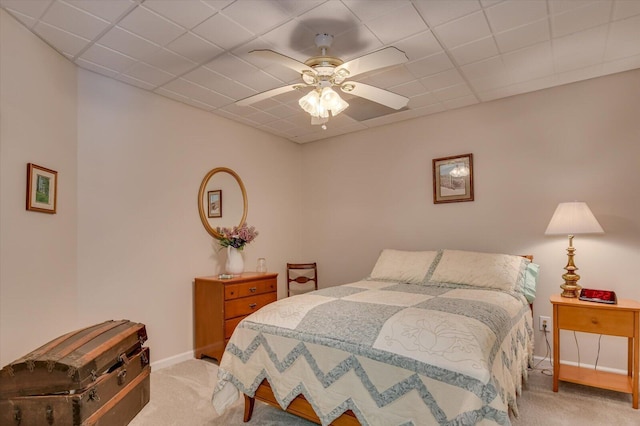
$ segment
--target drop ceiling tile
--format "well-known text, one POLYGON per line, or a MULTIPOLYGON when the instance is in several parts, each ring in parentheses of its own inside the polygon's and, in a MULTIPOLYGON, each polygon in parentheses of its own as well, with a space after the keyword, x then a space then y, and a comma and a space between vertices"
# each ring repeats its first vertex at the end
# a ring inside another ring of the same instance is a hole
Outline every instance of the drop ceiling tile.
POLYGON ((425 77, 426 76, 435 74, 455 67, 447 55, 443 52, 412 62, 407 63, 406 66, 413 75, 417 78, 425 77))
POLYGON ((286 13, 292 16, 298 16, 302 14, 307 11, 312 9, 323 3, 326 0, 307 0, 303 1, 297 0, 275 0, 286 13))
POLYGON ((134 86, 138 87, 142 89, 152 91, 155 87, 155 86, 149 83, 135 78, 120 74, 117 78, 117 80, 121 81, 134 86))
POLYGON ((480 0, 482 7, 487 8, 492 6, 505 0, 480 0))
POLYGON ((572 34, 567 36, 558 38, 553 41, 553 51, 556 64, 556 71, 561 72, 589 66, 601 62, 605 51, 608 29, 607 24, 602 26, 572 34))
POLYGON ((498 47, 501 52, 507 52, 548 40, 551 38, 550 29, 548 20, 547 18, 499 33, 494 34, 498 47))
POLYGON ((76 55, 90 43, 90 41, 82 38, 53 26, 39 21, 33 28, 34 32, 46 40, 60 52, 65 53, 73 57, 76 55))
POLYGON ((432 28, 442 24, 464 16, 480 10, 481 8, 480 4, 477 0, 461 1, 446 1, 438 0, 436 1, 429 1, 415 2, 415 5, 427 22, 428 25, 432 28))
POLYGON ((520 82, 539 78, 551 75, 554 71, 554 63, 552 50, 550 42, 545 42, 503 55, 503 62, 507 70, 515 82, 520 82))
POLYGON ((18 12, 24 16, 29 17, 35 20, 39 19, 47 9, 53 1, 49 0, 26 1, 24 0, 1 0, 0 4, 3 8, 7 8, 8 10, 18 12))
POLYGON ((196 26, 216 13, 218 11, 209 5, 200 1, 193 1, 157 0, 145 0, 144 7, 152 10, 166 18, 171 20, 185 28, 190 29, 196 26))
POLYGON ((572 9, 568 11, 551 17, 552 29, 554 37, 559 37, 576 32, 597 26, 608 22, 611 13, 612 1, 600 1, 592 3, 580 8, 572 9))
POLYGON ((219 108, 230 104, 234 102, 233 100, 223 95, 213 91, 209 90, 204 90, 195 96, 191 98, 195 100, 200 101, 215 108, 219 108))
POLYGON ((547 7, 546 2, 537 0, 507 0, 485 10, 488 19, 492 29, 496 32, 501 32, 547 17, 547 7))
POLYGON ((513 81, 502 61, 502 57, 495 57, 487 60, 466 65, 461 67, 462 72, 469 82, 473 91, 478 92, 486 91, 502 87, 509 86, 513 81))
POLYGON ((446 101, 459 98, 473 95, 471 90, 467 84, 465 83, 461 84, 452 86, 432 92, 433 95, 440 101, 446 101))
POLYGON ((430 93, 425 93, 411 97, 410 97, 408 105, 411 109, 435 104, 439 103, 439 101, 434 94, 430 93))
POLYGON ((496 75, 504 72, 505 70, 501 57, 495 57, 486 60, 466 65, 461 67, 463 74, 468 78, 472 80, 486 77, 492 75, 496 75))
POLYGON ((424 31, 429 29, 419 14, 417 14, 412 4, 407 4, 403 6, 395 8, 391 11, 384 15, 375 19, 365 22, 365 24, 383 43, 388 44, 424 31))
POLYGON ((477 12, 472 14, 439 26, 434 29, 435 34, 444 45, 449 48, 453 48, 462 44, 468 43, 477 39, 483 38, 491 35, 491 31, 485 17, 484 12, 477 12))
POLYGON ((463 65, 492 57, 499 53, 493 37, 490 36, 449 50, 458 65, 463 65))
POLYGON ((135 61, 135 59, 98 44, 94 44, 85 51, 82 54, 78 59, 87 61, 120 72, 132 65, 135 61))
POLYGON ((236 99, 242 99, 256 93, 252 90, 237 83, 225 76, 210 70, 204 67, 200 67, 190 72, 182 77, 186 80, 190 81, 224 95, 236 99))
POLYGON ((558 14, 563 13, 570 10, 583 7, 593 3, 595 0, 554 0, 548 2, 550 11, 553 14, 558 14))
MULTIPOLYGON (((360 56, 365 53, 372 52, 380 49, 384 46, 376 36, 363 24, 345 32, 334 38, 332 45, 328 52, 330 55, 339 57, 346 62, 360 56)), ((314 44, 314 48, 305 52, 310 56, 314 56, 318 55, 319 51, 314 44)))
POLYGON ((186 32, 185 29, 173 23, 149 9, 139 6, 120 21, 117 25, 145 39, 158 45, 163 46, 174 40, 186 32))
POLYGON ((138 62, 128 69, 126 70, 125 75, 144 81, 155 87, 162 85, 175 77, 175 76, 152 66, 142 62, 138 62))
POLYGON ((252 65, 231 54, 225 54, 204 65, 209 69, 214 71, 220 74, 230 76, 233 80, 253 89, 259 92, 285 85, 282 81, 266 73, 259 70, 252 65))
POLYGON ((613 19, 616 20, 624 19, 633 16, 640 14, 640 2, 636 0, 617 0, 614 4, 614 8, 613 19))
POLYGON ((203 2, 214 9, 219 12, 220 11, 230 4, 234 2, 236 0, 202 0, 203 2))
POLYGON ((222 14, 218 13, 197 26, 193 30, 193 32, 207 40, 225 49, 230 49, 248 41, 255 36, 253 33, 234 22, 222 14))
POLYGON ((442 103, 449 109, 454 109, 472 105, 479 103, 478 98, 474 95, 468 95, 462 97, 445 101, 442 103))
POLYGON ((401 40, 394 43, 394 46, 403 51, 411 62, 437 53, 443 52, 443 48, 433 35, 431 31, 424 31, 416 35, 401 40))
POLYGON ((373 83, 374 86, 382 88, 387 88, 409 82, 415 79, 413 76, 404 65, 399 65, 393 67, 385 68, 378 72, 371 72, 369 78, 373 83))
POLYGON ((86 69, 111 78, 115 78, 119 73, 118 71, 108 68, 102 66, 80 58, 81 59, 76 59, 75 63, 82 68, 86 69))
POLYGON ((268 113, 276 117, 281 118, 286 118, 298 113, 299 113, 299 110, 293 108, 287 105, 282 104, 273 108, 266 110, 268 113))
POLYGON ((223 49, 191 33, 186 33, 167 45, 166 48, 197 63, 204 63, 219 55, 223 52, 223 49))
POLYGON ((156 93, 165 97, 181 102, 186 103, 187 100, 188 102, 188 98, 172 91, 168 90, 163 87, 159 87, 154 90, 154 93, 156 93))
POLYGON ((558 73, 554 75, 554 81, 556 85, 568 84, 571 83, 596 77, 601 74, 602 64, 594 65, 579 69, 558 73))
POLYGON ((602 67, 603 73, 608 74, 626 71, 637 68, 640 68, 640 54, 636 55, 603 63, 602 67))
POLYGON ((158 50, 147 59, 146 63, 161 69, 174 75, 180 75, 194 68, 198 64, 182 56, 163 48, 158 50))
POLYGON ((299 16, 298 21, 315 34, 326 33, 335 36, 339 35, 351 28, 359 25, 359 21, 355 15, 341 2, 337 1, 327 1, 299 16))
POLYGON ((249 115, 245 115, 245 118, 255 123, 260 124, 265 124, 277 120, 277 118, 270 114, 266 112, 262 111, 257 111, 249 115))
POLYGON ((318 53, 314 43, 316 33, 306 27, 299 19, 295 19, 284 24, 262 35, 262 39, 271 45, 280 53, 300 61, 306 60, 308 55, 303 52, 309 48, 314 51, 314 55, 318 53))
POLYGON ((411 3, 407 0, 387 1, 354 0, 343 0, 343 2, 350 10, 353 13, 362 21, 368 21, 374 19, 391 12, 398 7, 402 7, 411 3))
POLYGON ((408 97, 416 96, 429 92, 421 82, 417 80, 413 80, 413 81, 395 86, 389 88, 389 90, 400 95, 408 97))
POLYGON ((68 3, 93 15, 103 19, 113 24, 117 22, 118 18, 131 8, 135 7, 138 4, 130 0, 111 0, 107 1, 101 0, 64 0, 68 3))
POLYGON ((195 84, 184 79, 180 78, 167 83, 164 88, 178 94, 204 103, 210 106, 217 108, 233 103, 233 100, 227 97, 214 92, 202 86, 195 84))
POLYGON ((262 0, 243 0, 245 1, 232 3, 221 12, 236 23, 256 34, 269 30, 278 26, 292 18, 281 7, 279 3, 275 2, 266 2, 262 0))
POLYGON ((151 56, 160 47, 144 39, 119 27, 114 27, 107 32, 100 40, 100 44, 139 60, 143 60, 151 56))
POLYGON ((635 55, 640 53, 640 14, 633 17, 618 21, 610 24, 611 28, 607 42, 606 49, 605 59, 610 60, 635 55))
POLYGON ((81 10, 60 1, 55 1, 42 17, 41 21, 61 29, 85 39, 91 40, 103 31, 110 25, 108 22, 93 16, 81 10))
POLYGON ((463 78, 460 74, 457 69, 452 69, 431 76, 420 79, 420 81, 428 90, 433 91, 441 89, 452 86, 461 84, 465 82, 463 78))

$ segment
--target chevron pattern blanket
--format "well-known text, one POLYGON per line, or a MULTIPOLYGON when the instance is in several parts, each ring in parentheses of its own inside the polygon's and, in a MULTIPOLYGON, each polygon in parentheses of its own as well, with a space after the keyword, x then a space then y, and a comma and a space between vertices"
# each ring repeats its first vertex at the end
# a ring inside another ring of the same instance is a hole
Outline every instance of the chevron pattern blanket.
POLYGON ((233 334, 220 365, 218 382, 213 395, 214 406, 220 411, 233 402, 239 391, 251 396, 264 378, 268 380, 280 405, 284 408, 299 394, 304 394, 325 426, 347 410, 352 410, 362 425, 510 425, 509 409, 517 415, 516 399, 532 355, 533 341, 532 316, 526 299, 518 292, 450 285, 416 285, 368 279, 280 300, 265 307, 243 320, 233 334))

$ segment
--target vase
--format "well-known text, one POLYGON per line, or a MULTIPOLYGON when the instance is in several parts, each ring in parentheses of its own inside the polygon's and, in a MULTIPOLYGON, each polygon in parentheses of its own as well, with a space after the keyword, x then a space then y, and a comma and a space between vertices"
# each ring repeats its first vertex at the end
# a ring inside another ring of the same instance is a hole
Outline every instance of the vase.
POLYGON ((238 275, 242 273, 244 269, 244 263, 243 259, 242 254, 239 250, 231 246, 227 246, 227 258, 225 266, 225 270, 227 274, 238 275))

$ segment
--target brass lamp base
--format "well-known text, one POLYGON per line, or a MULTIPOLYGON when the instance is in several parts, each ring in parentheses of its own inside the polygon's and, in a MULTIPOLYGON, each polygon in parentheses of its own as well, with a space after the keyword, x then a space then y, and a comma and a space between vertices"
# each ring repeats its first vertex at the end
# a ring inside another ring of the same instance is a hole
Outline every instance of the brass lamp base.
POLYGON ((579 297, 581 287, 578 285, 579 275, 574 272, 578 270, 574 263, 575 248, 572 246, 574 235, 569 235, 569 247, 567 248, 568 262, 566 267, 564 269, 568 272, 562 275, 562 277, 566 282, 560 286, 563 290, 561 294, 562 297, 573 298, 579 297))

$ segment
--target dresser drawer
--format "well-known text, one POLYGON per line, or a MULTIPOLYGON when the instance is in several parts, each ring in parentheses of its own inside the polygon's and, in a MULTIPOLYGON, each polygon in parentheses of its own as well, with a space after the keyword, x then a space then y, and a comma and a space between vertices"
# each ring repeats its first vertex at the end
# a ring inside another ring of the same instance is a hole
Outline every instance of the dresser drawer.
POLYGON ((592 333, 629 337, 634 337, 634 313, 630 311, 603 309, 582 307, 566 306, 560 305, 558 308, 558 328, 592 333))
POLYGON ((229 319, 241 316, 246 316, 277 299, 277 293, 272 292, 255 296, 236 299, 230 301, 226 301, 224 305, 225 319, 229 319))
POLYGON ((231 336, 233 332, 239 323, 241 321, 246 317, 245 316, 241 316, 234 318, 226 320, 225 319, 224 327, 224 331, 225 339, 229 339, 231 336))
POLYGON ((225 286, 225 301, 242 297, 250 296, 277 291, 277 281, 274 277, 273 279, 268 279, 236 284, 232 284, 225 286))

